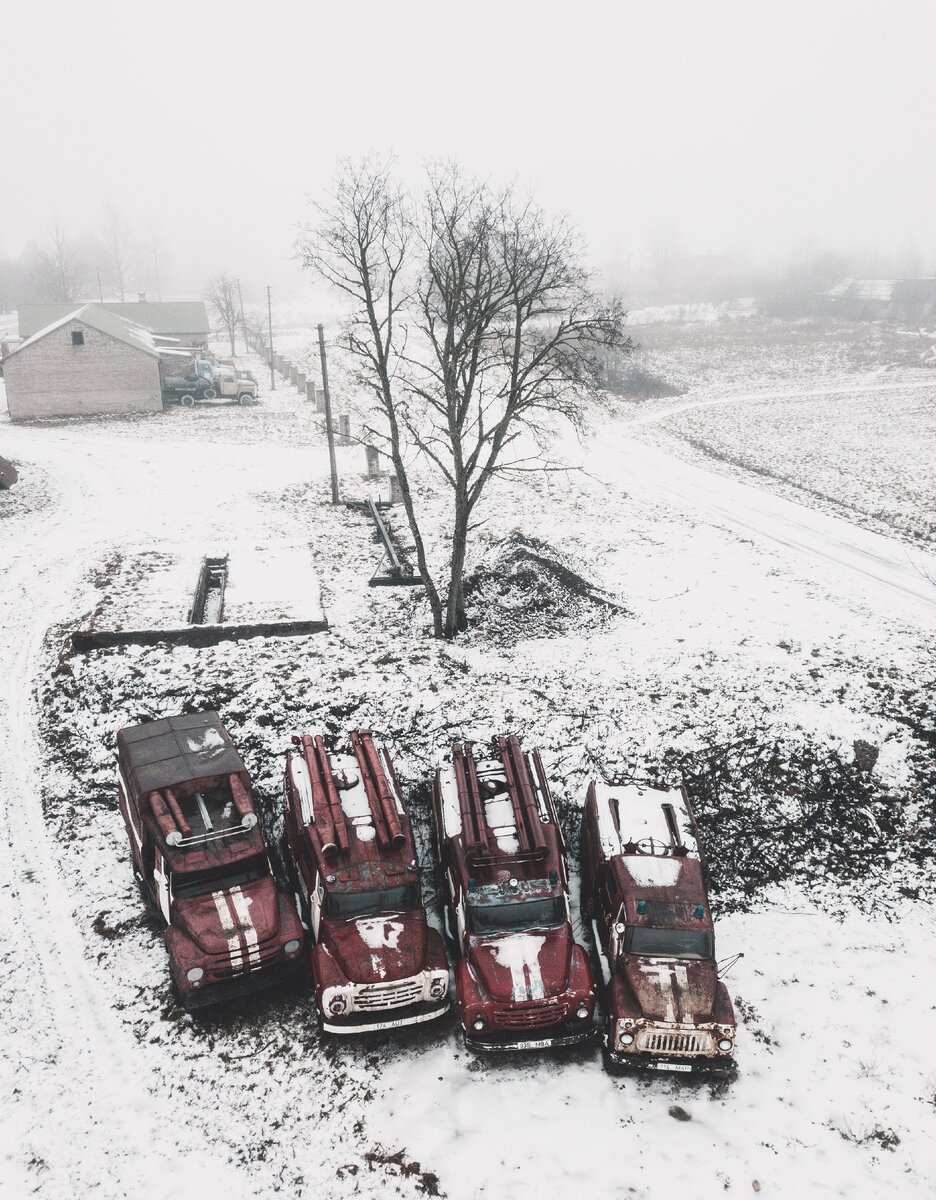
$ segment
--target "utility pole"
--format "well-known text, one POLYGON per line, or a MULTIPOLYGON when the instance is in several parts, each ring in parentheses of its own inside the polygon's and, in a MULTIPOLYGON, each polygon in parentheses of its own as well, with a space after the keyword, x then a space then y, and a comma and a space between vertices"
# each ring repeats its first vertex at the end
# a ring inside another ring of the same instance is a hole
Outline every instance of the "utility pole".
POLYGON ((271 299, 271 290, 269 285, 267 285, 268 313, 269 348, 270 362, 270 368, 271 390, 275 391, 274 357, 273 350, 272 318, 271 299))
POLYGON ((242 297, 240 279, 236 279, 238 293, 243 337, 245 342, 245 348, 248 352, 250 348, 248 343, 246 322, 244 312, 242 297))
POLYGON ((99 299, 102 306, 104 302, 100 271, 99 266, 96 266, 96 270, 97 280, 99 292, 99 299))
POLYGON ((317 327, 321 362, 327 434, 331 479, 332 504, 339 504, 337 471, 329 387, 328 384, 327 367, 323 325, 319 323, 317 327))

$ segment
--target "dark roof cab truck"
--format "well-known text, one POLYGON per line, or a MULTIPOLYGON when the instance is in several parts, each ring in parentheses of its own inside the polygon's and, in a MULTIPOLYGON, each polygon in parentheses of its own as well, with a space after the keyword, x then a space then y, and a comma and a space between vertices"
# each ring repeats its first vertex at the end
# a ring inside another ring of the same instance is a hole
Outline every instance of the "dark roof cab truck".
POLYGON ((216 712, 205 712, 158 720, 120 730, 117 735, 119 805, 129 836, 134 870, 148 899, 163 917, 173 983, 184 1006, 192 1008, 242 995, 273 983, 300 967, 304 932, 291 901, 275 884, 257 815, 249 774, 216 712))
POLYGON ((297 890, 297 902, 314 939, 312 958, 316 1004, 322 1029, 333 1034, 351 1034, 405 1027, 437 1019, 449 1009, 449 972, 441 934, 429 925, 422 900, 415 844, 409 815, 387 750, 378 751, 368 730, 351 733, 351 754, 330 754, 322 737, 307 734, 293 739, 295 749, 287 755, 284 786, 287 846, 297 890))
POLYGON ((433 804, 440 860, 447 887, 449 932, 457 950, 456 993, 467 1047, 475 1051, 505 1051, 575 1045, 594 1036, 595 984, 585 951, 574 940, 570 918, 564 845, 539 752, 524 753, 516 736, 495 738, 491 758, 477 759, 472 744, 454 743, 449 760, 436 771, 433 804))
POLYGON ((162 378, 161 384, 163 401, 171 402, 176 401, 185 407, 193 407, 197 401, 204 399, 212 400, 218 395, 214 383, 193 371, 181 376, 167 375, 162 378))
POLYGON ((689 798, 684 788, 665 790, 592 781, 588 789, 582 829, 582 910, 592 917, 607 995, 607 1015, 604 1037, 608 1066, 721 1074, 733 1073, 736 1026, 731 1000, 718 972, 714 947, 714 930, 707 890, 707 871, 689 798))

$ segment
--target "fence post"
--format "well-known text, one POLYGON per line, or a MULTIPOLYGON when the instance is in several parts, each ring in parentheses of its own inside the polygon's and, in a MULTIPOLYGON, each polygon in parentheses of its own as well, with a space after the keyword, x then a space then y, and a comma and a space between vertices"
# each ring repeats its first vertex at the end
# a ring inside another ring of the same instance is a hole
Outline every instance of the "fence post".
POLYGON ((379 452, 377 448, 368 444, 365 448, 368 477, 372 478, 380 475, 379 452))
POLYGON ((396 474, 389 475, 390 493, 390 504, 400 503, 402 500, 402 493, 399 484, 398 478, 396 474))

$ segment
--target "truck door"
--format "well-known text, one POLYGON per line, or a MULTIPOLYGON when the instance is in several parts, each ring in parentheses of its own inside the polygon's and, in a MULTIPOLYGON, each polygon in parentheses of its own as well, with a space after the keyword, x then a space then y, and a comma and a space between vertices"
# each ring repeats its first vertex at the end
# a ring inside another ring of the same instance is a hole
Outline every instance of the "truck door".
POLYGON ((310 923, 316 941, 321 921, 324 896, 324 888, 321 875, 316 871, 314 878, 314 884, 309 896, 310 923))
POLYGON ((170 886, 168 866, 161 852, 157 849, 155 853, 155 858, 153 870, 153 879, 157 905, 167 923, 170 923, 170 886))

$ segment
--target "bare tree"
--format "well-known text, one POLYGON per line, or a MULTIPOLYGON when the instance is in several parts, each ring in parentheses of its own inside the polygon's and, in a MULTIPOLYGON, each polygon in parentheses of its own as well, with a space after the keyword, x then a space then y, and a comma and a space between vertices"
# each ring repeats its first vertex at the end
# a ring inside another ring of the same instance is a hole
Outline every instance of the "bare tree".
POLYGON ((30 289, 36 299, 49 302, 70 303, 79 300, 87 281, 87 265, 62 223, 57 218, 53 223, 45 239, 40 243, 33 243, 30 249, 27 272, 30 289))
POLYGON ((161 229, 155 222, 151 222, 146 228, 144 242, 144 253, 146 262, 147 274, 151 280, 158 301, 162 301, 162 286, 165 269, 166 254, 164 241, 161 229))
POLYGON ((103 244, 107 263, 107 277, 116 287, 121 302, 125 301, 129 278, 134 268, 135 260, 135 250, 131 228, 114 204, 106 204, 104 212, 104 216, 101 227, 103 244))
POLYGON ((210 281, 207 290, 207 298, 219 320, 229 337, 232 357, 236 352, 235 345, 236 332, 241 325, 241 320, 237 281, 223 273, 210 281))
POLYGON ((451 638, 466 625, 463 580, 471 519, 488 484, 497 476, 549 468, 545 454, 559 418, 580 429, 589 401, 602 400, 603 351, 631 348, 623 329, 624 314, 618 301, 601 302, 591 291, 576 237, 564 221, 550 221, 533 205, 465 178, 455 165, 430 172, 424 196, 415 209, 393 185, 388 169, 371 162, 342 165, 332 205, 319 210, 321 220, 297 245, 300 260, 353 298, 355 308, 345 331, 362 380, 375 396, 384 436, 397 474, 437 635, 451 638), (413 450, 430 465, 451 495, 448 560, 443 570, 431 575, 405 463, 413 450))

